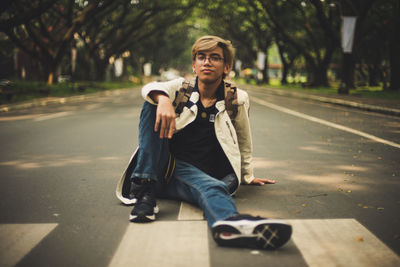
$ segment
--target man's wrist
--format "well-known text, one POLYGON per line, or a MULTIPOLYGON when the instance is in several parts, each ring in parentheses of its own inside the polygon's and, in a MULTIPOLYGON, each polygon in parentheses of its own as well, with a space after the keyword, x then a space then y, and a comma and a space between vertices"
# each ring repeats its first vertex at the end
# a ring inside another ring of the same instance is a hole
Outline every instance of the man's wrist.
POLYGON ((152 91, 149 93, 149 97, 156 103, 158 103, 160 98, 164 96, 169 98, 167 94, 165 92, 161 91, 152 91))

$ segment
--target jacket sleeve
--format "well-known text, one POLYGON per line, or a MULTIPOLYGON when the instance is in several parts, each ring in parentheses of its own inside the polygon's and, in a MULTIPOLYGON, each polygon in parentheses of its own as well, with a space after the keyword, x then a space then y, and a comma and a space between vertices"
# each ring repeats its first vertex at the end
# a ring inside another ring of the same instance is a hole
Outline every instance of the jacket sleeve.
POLYGON ((173 101, 174 101, 176 95, 176 91, 178 91, 181 86, 183 81, 184 81, 184 78, 179 78, 170 81, 164 82, 152 82, 145 85, 142 89, 142 95, 144 99, 150 103, 155 105, 154 101, 149 97, 149 93, 153 91, 161 91, 168 95, 172 102, 173 101))
POLYGON ((245 91, 238 89, 238 111, 237 115, 235 119, 235 128, 237 135, 238 139, 238 143, 241 156, 241 182, 247 184, 251 183, 254 178, 252 156, 252 139, 250 126, 249 115, 249 99, 248 95, 245 91))

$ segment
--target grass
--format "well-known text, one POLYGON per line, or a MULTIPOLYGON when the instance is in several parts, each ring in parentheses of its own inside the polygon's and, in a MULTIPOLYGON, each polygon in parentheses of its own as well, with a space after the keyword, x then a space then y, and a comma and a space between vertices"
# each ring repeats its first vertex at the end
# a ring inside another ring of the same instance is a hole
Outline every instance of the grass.
POLYGON ((9 85, 2 85, 0 88, 0 104, 7 104, 30 100, 37 98, 48 97, 65 97, 67 96, 84 94, 107 90, 112 90, 124 88, 130 88, 139 85, 131 82, 94 82, 86 81, 63 83, 59 83, 49 86, 45 82, 31 81, 14 81, 9 85))
MULTIPOLYGON (((304 87, 299 83, 292 83, 285 85, 281 85, 279 79, 270 79, 270 84, 259 84, 259 86, 264 86, 277 89, 298 91, 303 92, 317 93, 321 94, 332 95, 338 94, 339 82, 331 82, 331 87, 304 87)), ((351 89, 349 93, 350 96, 354 96, 370 98, 387 99, 396 100, 400 100, 400 91, 396 91, 384 90, 382 86, 376 86, 372 87, 368 86, 361 86, 354 89, 351 89)), ((236 82, 244 84, 247 82, 243 79, 237 79, 236 82)), ((252 80, 247 84, 257 85, 256 80, 252 80)))
MULTIPOLYGON (((139 85, 138 83, 128 82, 96 82, 84 81, 69 83, 60 83, 49 86, 44 82, 30 81, 14 81, 11 86, 0 86, 0 104, 9 104, 44 97, 63 97, 82 94, 92 93, 105 90, 112 90, 124 88, 131 88, 139 85)), ((270 79, 270 84, 262 84, 259 86, 265 86, 285 90, 290 90, 331 95, 338 94, 339 83, 331 83, 331 87, 306 88, 302 87, 300 83, 291 83, 287 85, 281 85, 279 79, 270 79)), ((352 90, 351 89, 349 94, 353 96, 382 99, 400 100, 400 91, 395 91, 383 90, 382 87, 373 87, 363 86, 352 90)), ((236 79, 237 83, 257 85, 255 80, 246 81, 245 79, 236 79)))

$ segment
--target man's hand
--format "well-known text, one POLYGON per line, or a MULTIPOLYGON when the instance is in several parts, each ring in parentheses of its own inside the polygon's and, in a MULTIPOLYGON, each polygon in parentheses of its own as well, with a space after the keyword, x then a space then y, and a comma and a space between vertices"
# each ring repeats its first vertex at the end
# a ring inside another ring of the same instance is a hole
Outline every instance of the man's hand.
POLYGON ((253 185, 258 185, 262 186, 266 184, 275 184, 275 180, 266 179, 260 178, 254 178, 250 184, 253 185))
POLYGON ((154 92, 149 95, 158 104, 156 114, 156 120, 154 130, 156 133, 160 128, 160 138, 166 138, 171 139, 175 130, 176 125, 175 122, 176 115, 171 101, 169 97, 163 93, 159 92, 154 92))

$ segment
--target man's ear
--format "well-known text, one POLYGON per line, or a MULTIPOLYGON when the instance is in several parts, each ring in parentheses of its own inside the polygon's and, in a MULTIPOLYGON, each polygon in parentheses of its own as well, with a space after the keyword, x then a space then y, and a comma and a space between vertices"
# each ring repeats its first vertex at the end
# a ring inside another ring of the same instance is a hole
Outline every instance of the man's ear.
POLYGON ((192 61, 192 70, 194 74, 195 72, 195 63, 196 62, 192 61))
POLYGON ((227 64, 225 64, 224 69, 225 76, 226 75, 228 75, 231 70, 231 65, 227 64))

